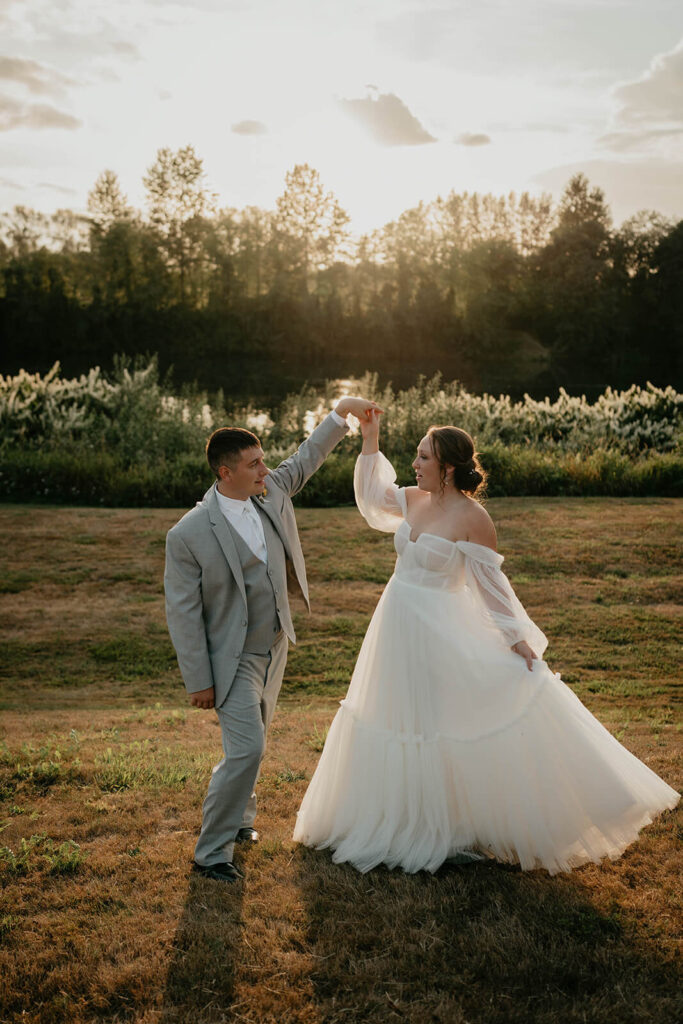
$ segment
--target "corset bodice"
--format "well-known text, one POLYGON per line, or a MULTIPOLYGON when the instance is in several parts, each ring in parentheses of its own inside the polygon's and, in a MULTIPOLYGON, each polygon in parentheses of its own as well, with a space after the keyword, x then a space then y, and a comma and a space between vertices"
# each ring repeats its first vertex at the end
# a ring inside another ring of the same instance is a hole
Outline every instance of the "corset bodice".
POLYGON ((459 548, 458 543, 430 533, 422 533, 415 542, 410 540, 411 527, 407 520, 403 520, 395 535, 395 548, 398 556, 395 571, 395 577, 404 582, 433 589, 456 591, 463 589, 465 585, 465 567, 463 554, 459 548))

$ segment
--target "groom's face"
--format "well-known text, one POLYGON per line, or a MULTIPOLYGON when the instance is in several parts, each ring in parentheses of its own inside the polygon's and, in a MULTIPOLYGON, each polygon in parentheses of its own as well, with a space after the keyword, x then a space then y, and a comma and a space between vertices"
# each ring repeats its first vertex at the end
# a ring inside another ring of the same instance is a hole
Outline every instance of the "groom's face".
POLYGON ((221 467, 221 490, 232 497, 244 500, 252 496, 261 494, 268 471, 264 463, 264 453, 260 446, 254 446, 241 452, 233 465, 221 467))

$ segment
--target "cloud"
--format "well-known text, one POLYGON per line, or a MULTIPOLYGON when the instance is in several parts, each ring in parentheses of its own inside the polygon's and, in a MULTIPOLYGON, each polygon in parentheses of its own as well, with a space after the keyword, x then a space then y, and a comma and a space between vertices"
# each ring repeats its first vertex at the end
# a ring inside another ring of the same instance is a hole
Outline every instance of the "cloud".
POLYGON ((657 151, 672 156, 671 148, 683 137, 683 40, 673 50, 655 57, 646 72, 637 79, 617 85, 611 92, 617 108, 612 121, 612 129, 599 138, 599 144, 616 152, 657 151))
POLYGON ((598 186, 604 190, 615 221, 619 222, 643 209, 656 210, 665 216, 683 219, 683 161, 649 158, 636 160, 592 160, 553 167, 534 176, 533 181, 556 195, 561 194, 571 177, 578 173, 584 173, 592 184, 598 186))
POLYGON ((562 123, 542 122, 529 122, 521 125, 521 131, 548 133, 567 134, 570 130, 567 124, 562 123))
POLYGON ((115 24, 101 14, 97 4, 90 5, 83 3, 71 7, 58 3, 32 0, 32 5, 27 4, 23 25, 14 31, 12 42, 8 39, 6 45, 14 50, 30 48, 32 58, 51 64, 55 63, 73 73, 78 69, 98 67, 104 59, 129 62, 142 59, 138 43, 145 35, 145 25, 140 23, 127 27, 123 18, 115 24))
POLYGON ((136 60, 141 59, 139 48, 129 41, 121 40, 113 40, 110 45, 112 51, 126 57, 136 60))
POLYGON ((7 178, 0 178, 0 188, 4 188, 16 190, 21 191, 26 191, 26 186, 7 178))
MULTIPOLYGON (((144 0, 145 6, 158 7, 176 6, 179 7, 188 7, 192 10, 201 10, 222 12, 226 10, 232 12, 247 12, 251 10, 254 5, 245 0, 210 0, 144 0)), ((271 6, 277 6, 278 0, 271 0, 271 6)))
POLYGON ((631 131, 618 131, 605 134, 599 140, 600 144, 616 152, 626 152, 636 150, 642 147, 649 148, 662 142, 679 137, 683 137, 683 124, 679 127, 646 129, 631 131))
POLYGON ((39 104, 25 103, 6 96, 0 96, 0 131, 9 131, 16 128, 43 129, 65 129, 72 130, 81 126, 82 122, 68 113, 61 111, 49 104, 39 104))
POLYGON ((68 187, 66 187, 46 182, 41 182, 35 187, 45 190, 53 191, 66 196, 73 196, 78 194, 78 190, 68 187))
POLYGON ((601 78, 607 68, 611 77, 627 78, 662 46, 662 40, 677 39, 681 30, 680 5, 670 0, 649 0, 645 15, 643 0, 527 0, 513 4, 498 0, 473 3, 469 0, 416 0, 402 4, 385 4, 374 27, 375 42, 380 50, 409 60, 437 64, 478 75, 517 72, 527 75, 532 68, 536 78, 557 80, 558 75, 570 74, 574 83, 578 74, 598 74, 601 78))
POLYGON ((438 141, 430 135, 399 97, 392 93, 380 94, 375 98, 371 95, 361 99, 341 99, 340 103, 343 109, 365 128, 376 142, 384 146, 420 145, 438 141))
POLYGON ((491 139, 490 136, 484 133, 472 133, 466 132, 458 136, 454 141, 458 144, 471 147, 483 146, 491 143, 491 139))
POLYGON ((56 26, 51 29, 45 45, 49 45, 50 51, 59 54, 60 60, 71 66, 75 64, 91 65, 102 58, 120 58, 132 61, 138 61, 142 59, 138 46, 129 40, 121 38, 117 30, 104 19, 100 19, 98 26, 90 31, 71 31, 66 28, 56 26))
POLYGON ((250 136, 267 134, 268 130, 265 124, 256 120, 244 120, 231 125, 231 131, 236 134, 250 136))
POLYGON ((25 86, 32 94, 52 94, 61 92, 64 86, 75 84, 74 80, 59 72, 33 60, 0 56, 0 79, 12 81, 25 86))
POLYGON ((617 86, 613 91, 613 95, 618 105, 617 123, 624 126, 634 126, 660 124, 673 124, 683 127, 683 40, 675 49, 667 53, 656 56, 645 74, 635 81, 627 82, 617 86))

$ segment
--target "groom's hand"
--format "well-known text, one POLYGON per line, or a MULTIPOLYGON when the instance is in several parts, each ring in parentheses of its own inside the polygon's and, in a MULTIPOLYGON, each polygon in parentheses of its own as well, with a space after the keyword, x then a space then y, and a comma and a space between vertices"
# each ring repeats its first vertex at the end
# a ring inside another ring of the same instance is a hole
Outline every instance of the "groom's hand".
POLYGON ((345 397, 338 402, 335 410, 338 415, 345 418, 349 413, 358 419, 361 423, 369 421, 373 412, 381 413, 384 411, 375 402, 357 397, 345 397))
POLYGON ((190 702, 192 706, 204 709, 210 709, 214 707, 215 697, 215 692, 213 687, 211 687, 206 689, 192 693, 190 696, 190 702))

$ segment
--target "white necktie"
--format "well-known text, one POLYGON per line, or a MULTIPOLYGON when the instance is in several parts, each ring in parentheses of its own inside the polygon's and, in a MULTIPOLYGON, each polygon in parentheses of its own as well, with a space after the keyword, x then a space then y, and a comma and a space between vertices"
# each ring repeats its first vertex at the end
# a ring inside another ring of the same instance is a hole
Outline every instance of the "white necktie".
POLYGON ((255 555, 265 562, 267 561, 267 552, 262 524, 260 523, 258 513, 251 503, 245 505, 242 512, 242 516, 244 527, 244 539, 255 555))

